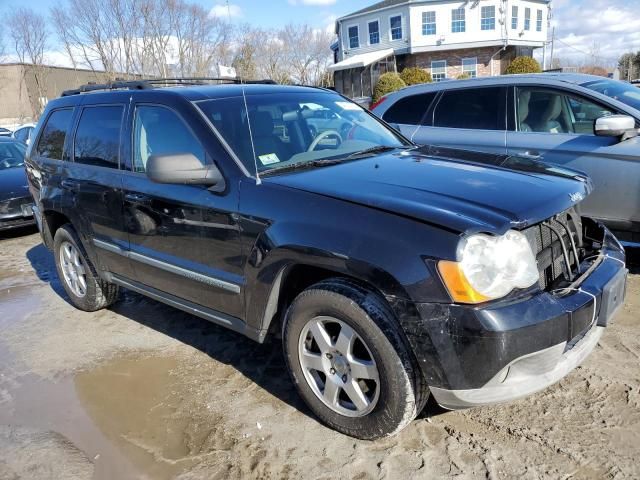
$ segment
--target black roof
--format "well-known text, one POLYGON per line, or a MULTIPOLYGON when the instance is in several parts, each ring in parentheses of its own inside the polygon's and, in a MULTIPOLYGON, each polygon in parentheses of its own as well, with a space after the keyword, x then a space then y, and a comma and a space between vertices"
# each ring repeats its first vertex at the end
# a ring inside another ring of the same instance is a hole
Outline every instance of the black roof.
POLYGON ((347 15, 347 17, 361 14, 378 10, 383 8, 390 7, 403 4, 408 3, 408 0, 383 0, 367 7, 347 15))
POLYGON ((129 94, 133 91, 141 91, 181 96, 193 101, 207 99, 242 95, 243 91, 248 95, 301 92, 308 92, 310 88, 319 91, 327 91, 323 87, 280 85, 270 80, 249 81, 229 80, 211 79, 153 79, 151 80, 140 80, 128 81, 120 80, 103 84, 89 84, 81 86, 77 89, 64 91, 60 97, 71 99, 83 97, 87 95, 94 96, 129 94))
POLYGON ((224 98, 242 96, 243 90, 247 96, 286 93, 307 93, 311 91, 321 93, 330 92, 329 90, 317 87, 268 84, 222 84, 218 85, 201 85, 155 88, 135 89, 111 89, 93 90, 87 93, 79 94, 69 94, 53 100, 50 104, 56 107, 77 105, 84 100, 83 104, 101 103, 122 98, 128 98, 133 94, 177 97, 193 102, 219 98, 224 98))

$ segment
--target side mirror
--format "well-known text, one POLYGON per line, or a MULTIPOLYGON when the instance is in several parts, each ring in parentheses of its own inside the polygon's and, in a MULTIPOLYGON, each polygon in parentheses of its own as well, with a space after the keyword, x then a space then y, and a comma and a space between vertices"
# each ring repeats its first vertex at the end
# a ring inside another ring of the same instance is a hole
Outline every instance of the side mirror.
POLYGON ((199 159, 191 153, 177 153, 179 154, 152 155, 148 158, 146 166, 146 174, 153 182, 165 184, 179 184, 200 185, 220 187, 215 190, 224 189, 224 180, 222 174, 215 164, 203 165, 199 159))
POLYGON ((596 136, 617 137, 621 137, 621 141, 634 137, 638 135, 638 130, 636 127, 636 122, 633 117, 625 115, 608 115, 596 119, 594 125, 594 132, 596 136))

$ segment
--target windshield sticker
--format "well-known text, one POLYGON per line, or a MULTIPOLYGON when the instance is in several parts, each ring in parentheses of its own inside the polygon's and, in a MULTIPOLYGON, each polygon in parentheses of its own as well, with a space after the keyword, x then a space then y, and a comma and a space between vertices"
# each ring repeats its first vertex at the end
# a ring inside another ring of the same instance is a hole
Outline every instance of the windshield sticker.
POLYGON ((269 153, 271 154, 261 155, 258 157, 262 164, 266 166, 266 165, 270 165, 281 161, 275 153, 269 153))
POLYGON ((344 110, 353 111, 362 111, 361 107, 354 103, 348 102, 336 101, 338 102, 335 102, 336 105, 344 110))

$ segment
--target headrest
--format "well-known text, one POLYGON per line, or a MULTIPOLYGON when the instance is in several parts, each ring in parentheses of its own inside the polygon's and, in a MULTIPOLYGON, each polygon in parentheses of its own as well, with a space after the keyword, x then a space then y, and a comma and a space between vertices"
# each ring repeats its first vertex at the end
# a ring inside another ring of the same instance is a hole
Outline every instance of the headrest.
POLYGON ((562 104, 561 102, 562 98, 558 95, 553 95, 550 100, 544 113, 542 117, 542 121, 545 122, 555 120, 559 117, 562 110, 562 104))
POLYGON ((269 113, 261 111, 251 112, 250 115, 251 128, 252 134, 256 137, 269 137, 273 136, 274 128, 274 123, 273 119, 269 113))
POLYGON ((519 122, 524 122, 527 118, 529 114, 529 104, 531 96, 531 91, 520 91, 518 97, 518 114, 519 122))

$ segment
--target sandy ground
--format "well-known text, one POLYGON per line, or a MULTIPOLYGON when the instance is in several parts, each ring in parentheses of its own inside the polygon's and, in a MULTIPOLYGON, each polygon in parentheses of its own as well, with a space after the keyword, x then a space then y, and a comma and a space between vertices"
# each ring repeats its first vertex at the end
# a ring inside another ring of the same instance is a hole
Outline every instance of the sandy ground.
POLYGON ((344 479, 471 478, 569 479, 640 478, 640 434, 640 276, 630 276, 626 306, 588 361, 557 385, 531 397, 507 405, 447 413, 431 405, 408 428, 395 437, 374 442, 357 441, 322 427, 299 400, 287 376, 279 344, 260 345, 201 320, 126 291, 114 308, 88 315, 68 305, 55 271, 51 254, 41 245, 37 234, 22 232, 0 238, 0 479, 201 479, 252 478, 271 479, 304 478, 344 479))

